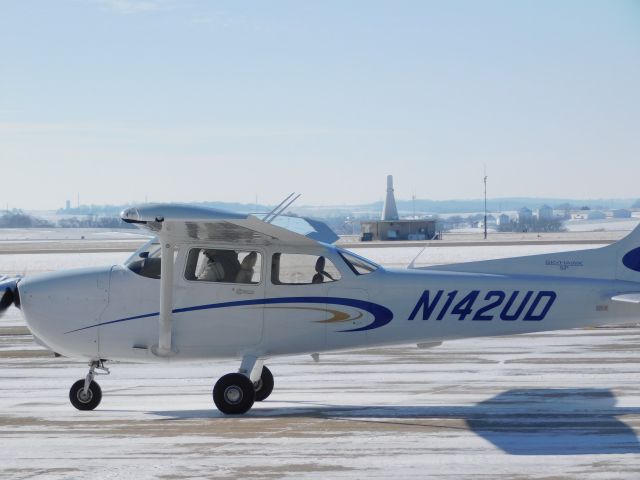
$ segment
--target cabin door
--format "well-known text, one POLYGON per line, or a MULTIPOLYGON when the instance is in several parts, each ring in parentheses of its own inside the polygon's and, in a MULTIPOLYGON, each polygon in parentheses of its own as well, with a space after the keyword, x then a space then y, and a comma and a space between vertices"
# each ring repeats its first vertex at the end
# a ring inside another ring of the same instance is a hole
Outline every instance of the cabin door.
POLYGON ((255 345, 261 342, 263 333, 263 316, 265 291, 264 264, 264 256, 262 252, 253 250, 234 250, 227 248, 192 248, 187 255, 183 277, 179 282, 174 301, 174 312, 176 344, 188 347, 223 347, 228 348, 255 345))

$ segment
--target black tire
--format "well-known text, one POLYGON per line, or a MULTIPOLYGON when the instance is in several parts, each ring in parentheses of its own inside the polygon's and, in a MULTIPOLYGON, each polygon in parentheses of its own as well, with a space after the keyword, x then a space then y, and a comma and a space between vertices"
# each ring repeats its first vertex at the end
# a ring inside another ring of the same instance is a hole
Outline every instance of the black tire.
POLYGON ((274 384, 274 379, 272 373, 267 366, 263 366, 261 377, 254 385, 255 391, 255 401, 262 401, 269 397, 273 390, 274 384))
POLYGON ((253 383, 244 375, 237 373, 230 373, 220 378, 216 383, 213 390, 213 399, 215 404, 220 411, 225 414, 243 414, 250 410, 255 400, 255 392, 253 383))
POLYGON ((81 379, 73 384, 69 392, 69 398, 72 405, 79 410, 93 410, 100 404, 102 396, 101 388, 97 382, 93 381, 90 383, 86 398, 84 395, 84 386, 85 380, 81 379))

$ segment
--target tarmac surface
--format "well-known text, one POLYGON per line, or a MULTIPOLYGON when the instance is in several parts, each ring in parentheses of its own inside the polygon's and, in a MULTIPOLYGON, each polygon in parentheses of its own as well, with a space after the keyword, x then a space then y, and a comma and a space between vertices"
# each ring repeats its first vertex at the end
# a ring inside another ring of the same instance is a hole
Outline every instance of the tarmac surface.
MULTIPOLYGON (((84 363, 57 357, 34 343, 17 310, 10 309, 0 323, 0 478, 243 478, 391 478, 581 479, 640 478, 640 330, 637 326, 568 331, 447 342, 432 349, 420 349, 413 345, 365 351, 321 355, 318 364, 307 356, 275 358, 267 362, 275 377, 274 393, 242 417, 227 417, 216 411, 210 392, 217 378, 238 368, 237 361, 166 365, 110 364, 111 375, 97 378, 103 390, 102 404, 93 412, 77 412, 68 402, 68 388, 87 373, 84 363)), ((79 264, 117 261, 117 254, 2 256, 0 269, 18 269, 12 262, 26 263, 31 273, 79 264)), ((398 264, 420 252, 420 248, 376 249, 381 263, 398 264)), ((487 247, 472 247, 467 256, 483 256, 487 247)), ((459 260, 460 247, 441 251, 459 260)))
MULTIPOLYGON (((640 329, 600 329, 453 342, 425 351, 412 346, 357 352, 321 355, 319 364, 308 357, 277 358, 268 362, 277 380, 273 395, 242 417, 225 417, 212 406, 211 389, 216 378, 237 368, 236 362, 168 366, 111 364, 111 376, 98 378, 103 390, 103 403, 93 412, 78 412, 68 404, 67 391, 72 382, 84 375, 87 367, 65 358, 53 359, 45 351, 21 349, 0 359, 0 477, 7 478, 379 478, 623 478, 640 479, 640 329)), ((2 335, 2 345, 26 346, 27 338, 2 335)))

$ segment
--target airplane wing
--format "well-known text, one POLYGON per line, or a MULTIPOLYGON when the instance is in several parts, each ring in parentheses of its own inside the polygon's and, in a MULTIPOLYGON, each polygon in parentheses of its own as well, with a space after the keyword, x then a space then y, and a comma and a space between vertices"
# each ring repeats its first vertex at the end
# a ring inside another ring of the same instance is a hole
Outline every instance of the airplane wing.
POLYGON ((611 299, 613 301, 619 302, 636 304, 640 304, 640 293, 625 293, 627 294, 622 294, 613 296, 611 299))
POLYGON ((319 242, 332 243, 339 238, 324 223, 302 217, 278 217, 273 224, 262 221, 258 216, 247 214, 240 214, 212 208, 175 204, 149 204, 125 209, 121 214, 122 221, 135 224, 155 234, 162 233, 165 238, 170 238, 175 241, 196 240, 239 244, 240 245, 267 245, 272 244, 303 245, 313 245, 319 242))

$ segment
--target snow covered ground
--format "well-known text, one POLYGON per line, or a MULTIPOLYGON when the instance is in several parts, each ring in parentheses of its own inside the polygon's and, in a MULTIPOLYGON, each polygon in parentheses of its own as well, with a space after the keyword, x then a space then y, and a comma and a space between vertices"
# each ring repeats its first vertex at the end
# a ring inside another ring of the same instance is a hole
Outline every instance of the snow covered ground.
POLYGON ((640 222, 640 218, 636 217, 631 217, 633 218, 623 219, 610 218, 599 220, 571 220, 564 222, 564 225, 568 231, 573 232, 607 231, 632 231, 640 222))
MULTIPOLYGON (((241 418, 224 417, 214 408, 210 393, 216 378, 239 367, 235 361, 160 366, 154 365, 111 364, 112 375, 98 378, 105 397, 95 412, 78 412, 68 403, 68 387, 87 372, 84 364, 69 359, 53 358, 18 330, 23 324, 18 312, 12 308, 0 323, 0 478, 244 478, 449 478, 563 478, 579 479, 640 478, 640 330, 635 328, 598 329, 448 342, 434 349, 420 350, 415 345, 360 352, 321 355, 319 364, 306 356, 271 359, 268 363, 276 378, 274 394, 241 418)), ((0 255, 0 272, 27 270, 33 272, 124 261, 126 253, 0 255)), ((440 247, 423 251, 416 264, 444 263, 573 249, 570 244, 503 247, 440 247)), ((387 265, 405 265, 420 252, 420 248, 378 248, 355 251, 387 265)))
POLYGON ((137 229, 125 230, 113 230, 101 228, 0 228, 0 242, 11 241, 42 241, 55 240, 60 241, 77 240, 81 239, 86 240, 120 240, 143 239, 149 236, 137 229))

